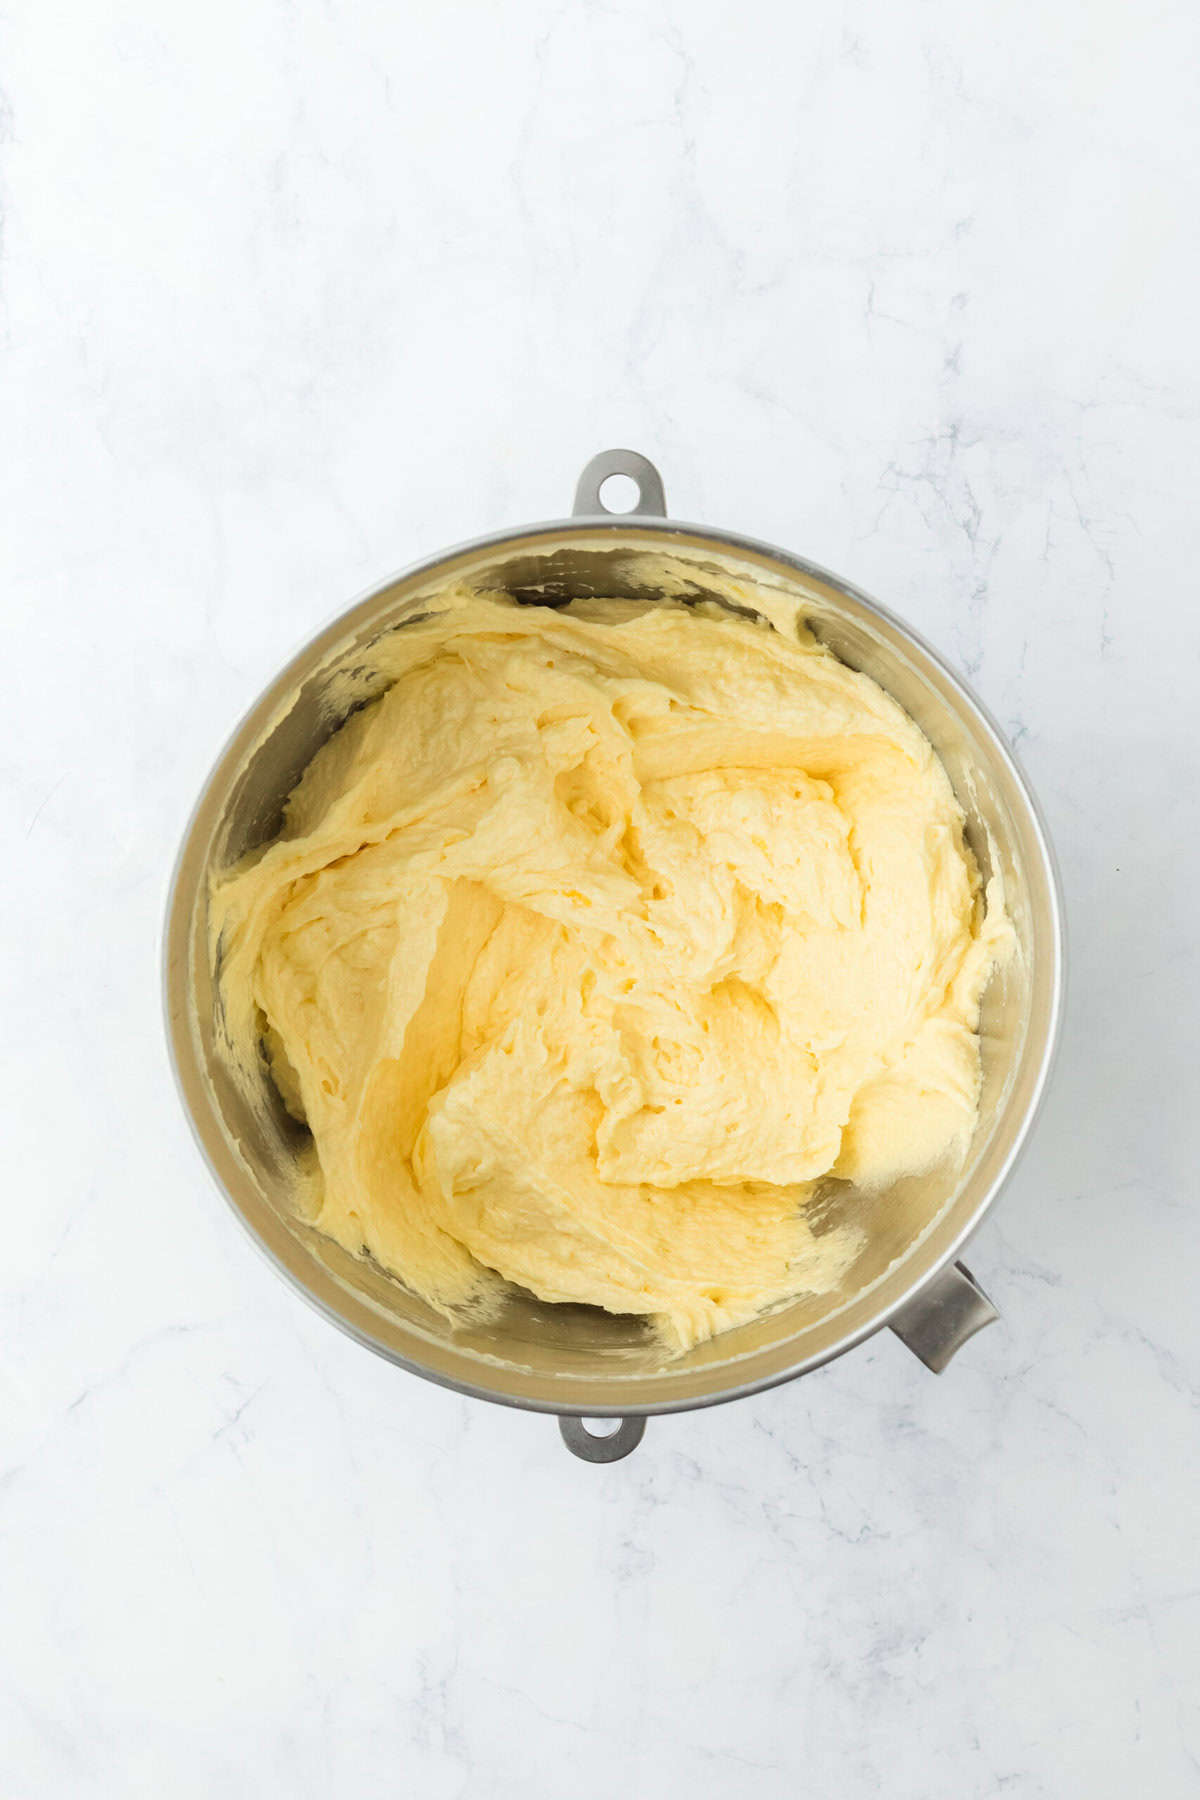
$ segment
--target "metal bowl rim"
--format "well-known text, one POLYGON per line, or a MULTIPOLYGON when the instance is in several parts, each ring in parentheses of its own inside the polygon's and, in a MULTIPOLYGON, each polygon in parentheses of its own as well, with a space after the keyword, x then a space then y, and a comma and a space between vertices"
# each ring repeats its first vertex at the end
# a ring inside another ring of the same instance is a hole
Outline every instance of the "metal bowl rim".
POLYGON ((989 709, 931 643, 903 619, 855 585, 810 560, 751 536, 670 518, 623 514, 553 520, 485 534, 417 561, 361 593, 305 641, 244 712, 216 758, 190 812, 170 877, 162 940, 164 1022, 170 1064, 183 1111, 211 1177, 248 1237, 274 1270, 314 1310, 356 1342, 407 1371, 464 1396, 541 1414, 595 1418, 648 1417, 700 1409, 747 1397, 790 1382, 838 1358, 882 1329, 955 1259, 989 1213, 1010 1178, 1041 1111, 1059 1047, 1066 982, 1065 916, 1059 870, 1041 808, 1020 764, 989 709), (1027 808, 1049 898, 1049 943, 1053 963, 1046 1031, 1028 1105, 988 1191, 956 1237, 906 1290, 861 1326, 783 1370, 688 1398, 605 1404, 522 1397, 477 1382, 458 1380, 398 1351, 362 1329, 311 1290, 276 1256, 247 1218, 213 1162, 184 1085, 183 1062, 194 1063, 183 1007, 175 1017, 172 992, 173 953, 186 947, 194 899, 180 888, 181 875, 204 804, 259 720, 268 699, 295 686, 318 645, 346 633, 356 616, 398 585, 432 574, 449 561, 529 539, 631 533, 702 540, 718 552, 742 552, 771 561, 847 596, 893 628, 931 661, 965 712, 982 725, 1027 808))

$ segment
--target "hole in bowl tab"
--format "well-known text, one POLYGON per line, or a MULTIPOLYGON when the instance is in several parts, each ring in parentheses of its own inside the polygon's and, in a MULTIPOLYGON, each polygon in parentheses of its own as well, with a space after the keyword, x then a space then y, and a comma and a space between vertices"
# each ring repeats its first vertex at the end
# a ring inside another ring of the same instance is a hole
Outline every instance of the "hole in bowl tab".
POLYGON ((641 500, 641 490, 638 482, 630 474, 614 473, 605 478, 599 489, 599 501, 606 511, 617 514, 633 512, 641 500))

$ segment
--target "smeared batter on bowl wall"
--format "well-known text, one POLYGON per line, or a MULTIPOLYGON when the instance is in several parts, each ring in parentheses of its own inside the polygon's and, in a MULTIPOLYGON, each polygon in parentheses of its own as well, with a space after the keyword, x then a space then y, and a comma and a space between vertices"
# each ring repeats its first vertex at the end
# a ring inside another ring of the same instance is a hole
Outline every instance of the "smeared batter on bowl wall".
POLYGON ((594 600, 557 610, 454 589, 427 618, 390 635, 379 652, 390 686, 320 750, 290 798, 282 837, 217 886, 212 909, 228 1028, 243 1047, 262 1039, 287 1106, 311 1127, 320 1166, 317 1225, 353 1253, 367 1253, 442 1310, 479 1307, 513 1281, 544 1299, 650 1316, 669 1343, 686 1348, 790 1295, 835 1289, 861 1247, 851 1228, 813 1232, 809 1202, 826 1176, 879 1186, 966 1148, 978 1104, 980 995, 1006 931, 999 895, 985 898, 948 777, 924 736, 876 684, 827 653, 777 598, 757 622, 709 608, 594 600))

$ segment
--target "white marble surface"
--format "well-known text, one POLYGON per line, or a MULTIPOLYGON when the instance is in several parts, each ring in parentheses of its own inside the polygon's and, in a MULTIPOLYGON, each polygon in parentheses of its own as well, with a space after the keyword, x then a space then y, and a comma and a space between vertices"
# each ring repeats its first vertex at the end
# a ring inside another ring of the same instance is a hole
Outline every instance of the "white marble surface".
POLYGON ((16 0, 1 25, 3 314, 0 324, 0 592, 6 656, 4 959, 5 1228, 0 1267, 0 1791, 7 1797, 155 1796, 725 1797, 1191 1796, 1200 1791, 1197 940, 1200 605, 1197 22, 1191 5, 866 3, 396 4, 274 0, 50 6, 16 0), (361 587, 447 542, 566 509, 577 469, 596 448, 625 441, 659 461, 674 511, 799 548, 892 602, 964 667, 1020 745, 1058 839, 1073 935, 1072 1003, 1057 1083, 1033 1148, 971 1256, 1005 1316, 936 1381, 887 1336, 805 1381, 739 1405, 653 1424, 636 1456, 607 1470, 573 1462, 549 1422, 452 1398, 373 1359, 303 1308, 246 1245, 207 1180, 176 1105, 161 1041, 155 959, 168 867, 194 793, 229 727, 290 649, 361 587))

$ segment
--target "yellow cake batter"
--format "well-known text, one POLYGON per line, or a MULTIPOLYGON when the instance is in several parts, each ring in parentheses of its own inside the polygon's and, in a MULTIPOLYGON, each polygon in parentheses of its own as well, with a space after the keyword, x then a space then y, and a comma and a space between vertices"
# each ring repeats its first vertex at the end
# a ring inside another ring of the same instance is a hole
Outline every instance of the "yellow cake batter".
POLYGON ((212 896, 226 1014, 234 1041, 263 1042, 288 1107, 310 1124, 320 1164, 317 1225, 353 1253, 367 1253, 442 1310, 480 1305, 513 1281, 543 1298, 650 1316, 669 1343, 685 1348, 793 1293, 833 1289, 861 1247, 849 1229, 813 1234, 805 1206, 825 1176, 880 1185, 964 1147, 974 1123, 979 1081, 978 1006, 1004 924, 998 898, 986 905, 947 775, 921 732, 875 683, 835 660, 775 603, 775 626, 672 603, 582 602, 562 611, 456 590, 439 597, 436 613, 387 639, 387 693, 349 721, 316 756, 290 799, 283 837, 225 880, 212 896))

